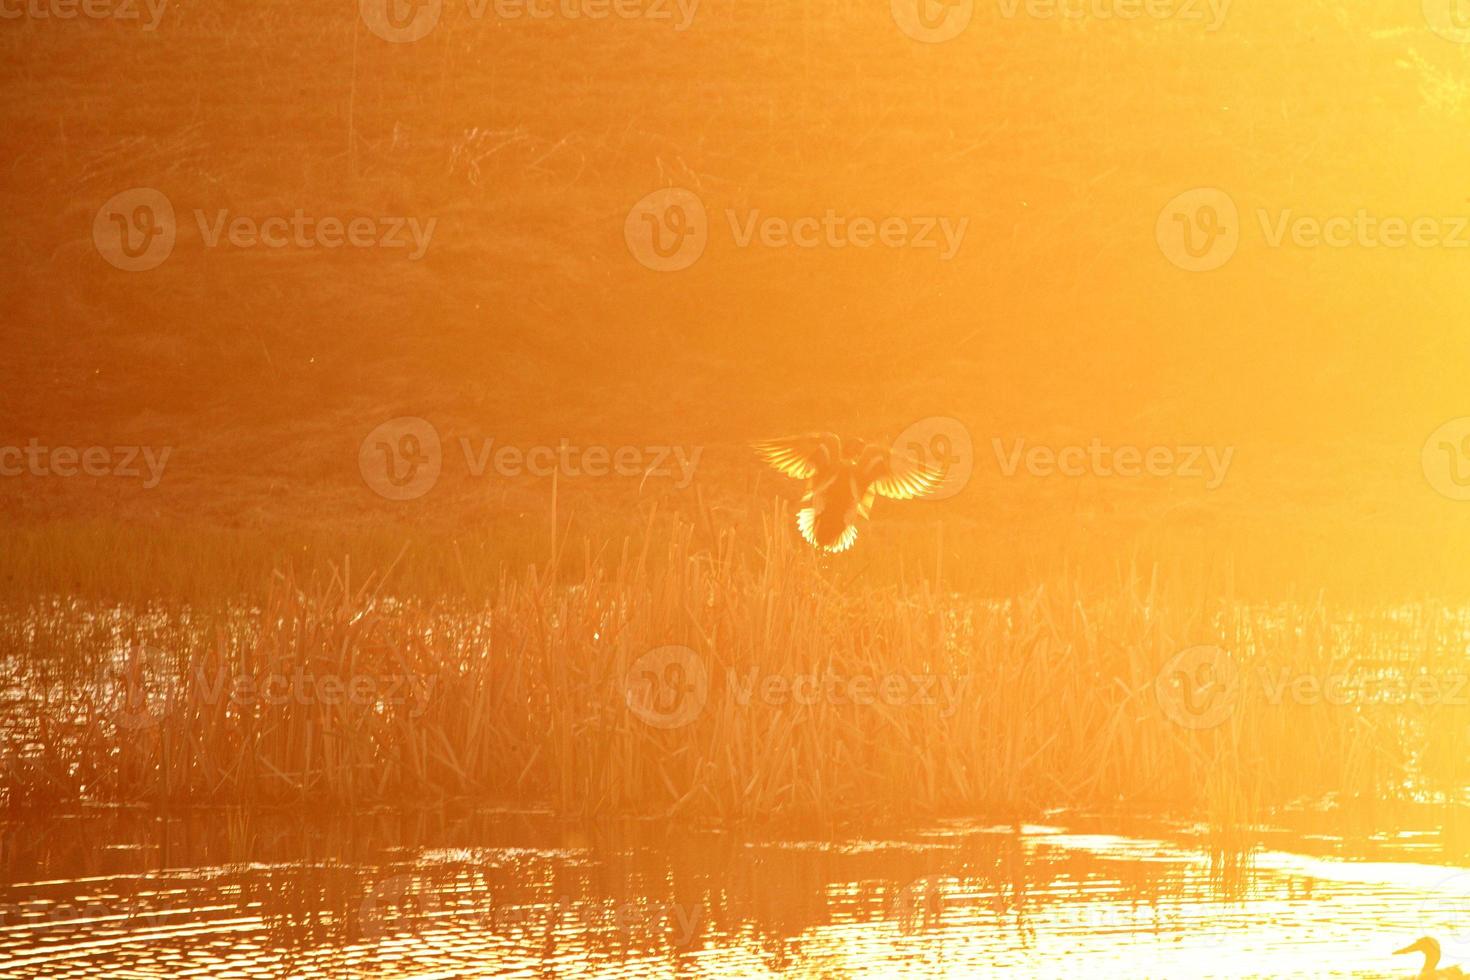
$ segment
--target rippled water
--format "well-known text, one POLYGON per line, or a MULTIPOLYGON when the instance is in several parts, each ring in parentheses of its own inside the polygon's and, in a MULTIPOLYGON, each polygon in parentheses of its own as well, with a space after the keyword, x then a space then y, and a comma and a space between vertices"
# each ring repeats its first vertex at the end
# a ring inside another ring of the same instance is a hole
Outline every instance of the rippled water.
POLYGON ((4 825, 0 977, 436 978, 505 977, 912 977, 997 975, 1057 978, 1411 976, 1419 962, 1389 953, 1422 933, 1438 934, 1452 963, 1470 946, 1470 871, 1428 859, 1434 835, 1378 840, 1372 854, 1325 835, 1275 834, 1247 865, 1213 858, 1195 828, 1159 822, 1122 829, 1098 819, 1056 817, 1052 826, 942 823, 903 834, 835 835, 834 842, 787 836, 745 836, 658 825, 573 826, 535 815, 495 813, 366 816, 340 820, 250 816, 224 810, 168 819, 110 810, 81 816, 4 825))

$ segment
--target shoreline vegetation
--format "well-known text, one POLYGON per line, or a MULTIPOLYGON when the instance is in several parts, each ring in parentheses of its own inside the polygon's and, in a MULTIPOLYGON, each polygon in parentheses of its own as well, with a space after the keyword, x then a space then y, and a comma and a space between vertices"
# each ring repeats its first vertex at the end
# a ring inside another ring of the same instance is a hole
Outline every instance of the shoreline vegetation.
POLYGON ((8 599, 0 616, 0 644, 12 660, 0 791, 11 808, 97 804, 376 807, 470 800, 546 807, 560 816, 672 818, 735 824, 788 820, 838 822, 986 813, 1028 817, 1054 808, 1190 813, 1229 839, 1280 807, 1428 801, 1462 816, 1470 710, 1464 653, 1470 623, 1465 610, 1422 603, 1378 608, 1317 602, 1263 603, 1185 586, 1154 568, 1123 573, 1110 588, 1060 577, 995 597, 954 591, 933 566, 868 577, 800 548, 778 507, 755 530, 670 519, 598 552, 560 538, 550 559, 515 572, 503 564, 485 595, 398 591, 404 549, 364 574, 360 556, 329 574, 277 571, 253 593, 210 606, 8 599), (1174 701, 1181 679, 1195 694, 1174 701))

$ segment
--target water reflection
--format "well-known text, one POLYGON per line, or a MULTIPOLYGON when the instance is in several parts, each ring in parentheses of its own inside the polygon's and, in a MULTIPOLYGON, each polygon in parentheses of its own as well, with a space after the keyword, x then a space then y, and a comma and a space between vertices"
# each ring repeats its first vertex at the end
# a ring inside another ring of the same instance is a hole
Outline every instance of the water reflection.
POLYGON ((1470 876, 1423 860, 1424 841, 1410 834, 1401 852, 1361 862, 1324 845, 1330 835, 1277 834, 1250 864, 1223 876, 1201 831, 1163 822, 1127 825, 1073 817, 1052 826, 952 822, 904 834, 838 835, 838 842, 731 835, 651 824, 569 825, 536 814, 440 812, 312 819, 209 810, 165 819, 125 810, 9 824, 0 831, 0 975, 7 977, 517 977, 931 976, 1247 977, 1412 975, 1413 964, 1393 961, 1388 952, 1426 932, 1441 935, 1449 963, 1462 960, 1470 931, 1456 926, 1470 907, 1470 876))

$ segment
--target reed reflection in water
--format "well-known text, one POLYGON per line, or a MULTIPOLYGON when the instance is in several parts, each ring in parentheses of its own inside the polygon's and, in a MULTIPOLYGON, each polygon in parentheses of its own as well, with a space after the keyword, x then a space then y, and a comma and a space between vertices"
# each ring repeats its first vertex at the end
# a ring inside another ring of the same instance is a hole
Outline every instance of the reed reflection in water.
POLYGON ((1266 977, 1410 975, 1412 966, 1387 954, 1420 932, 1439 930, 1453 962, 1470 893, 1470 874, 1426 861, 1423 839, 1375 855, 1353 854, 1326 838, 1283 831, 1248 863, 1214 857, 1194 828, 1159 822, 1110 834, 1107 821, 1072 816, 1055 827, 948 823, 906 834, 855 836, 828 843, 789 837, 736 836, 643 823, 585 828, 536 815, 499 813, 393 815, 314 821, 216 811, 166 819, 114 812, 4 825, 0 975, 7 977, 433 978, 599 976, 819 977, 912 976, 1266 977))

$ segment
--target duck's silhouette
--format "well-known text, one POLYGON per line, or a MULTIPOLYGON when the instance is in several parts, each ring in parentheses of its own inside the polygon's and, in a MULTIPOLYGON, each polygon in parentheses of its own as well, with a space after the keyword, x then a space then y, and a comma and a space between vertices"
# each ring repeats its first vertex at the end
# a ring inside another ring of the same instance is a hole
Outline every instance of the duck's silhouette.
POLYGON ((902 501, 926 495, 940 486, 944 473, 923 463, 903 459, 884 446, 839 437, 831 432, 756 442, 753 447, 770 464, 785 475, 808 481, 797 517, 797 527, 804 539, 824 553, 835 554, 849 549, 857 538, 859 523, 869 517, 876 495, 902 501))
POLYGON ((1423 954, 1425 958, 1423 969, 1416 976, 1425 980, 1455 980, 1466 976, 1459 967, 1437 968, 1442 955, 1440 945, 1434 938, 1424 937, 1410 945, 1395 951, 1395 955, 1417 953, 1423 954))

